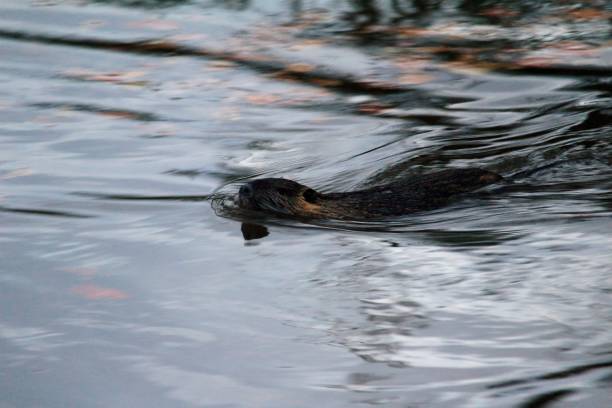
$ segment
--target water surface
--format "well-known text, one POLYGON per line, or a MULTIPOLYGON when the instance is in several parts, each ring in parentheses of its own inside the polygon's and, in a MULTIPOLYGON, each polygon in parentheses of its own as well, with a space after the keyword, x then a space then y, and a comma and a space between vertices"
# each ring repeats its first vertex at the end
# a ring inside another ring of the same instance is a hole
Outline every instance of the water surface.
POLYGON ((604 3, 518 2, 502 7, 479 2, 401 2, 31 1, 5 0, 0 7, 0 252, 0 407, 130 406, 184 407, 509 406, 609 407, 612 375, 612 163, 609 16, 604 3), (351 190, 442 168, 480 166, 515 178, 507 184, 467 197, 442 210, 371 223, 309 223, 246 215, 211 206, 210 195, 233 194, 241 181, 256 177, 288 177, 325 191, 351 190))

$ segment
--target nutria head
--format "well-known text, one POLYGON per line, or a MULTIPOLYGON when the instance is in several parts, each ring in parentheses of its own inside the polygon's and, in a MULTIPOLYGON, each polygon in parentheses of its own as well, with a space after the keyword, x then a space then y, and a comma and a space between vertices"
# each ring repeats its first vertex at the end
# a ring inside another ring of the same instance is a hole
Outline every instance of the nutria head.
POLYGON ((241 186, 238 195, 238 203, 240 207, 244 209, 264 211, 296 216, 316 216, 319 208, 318 202, 321 198, 321 194, 310 188, 294 181, 280 178, 267 178, 251 181, 241 186))

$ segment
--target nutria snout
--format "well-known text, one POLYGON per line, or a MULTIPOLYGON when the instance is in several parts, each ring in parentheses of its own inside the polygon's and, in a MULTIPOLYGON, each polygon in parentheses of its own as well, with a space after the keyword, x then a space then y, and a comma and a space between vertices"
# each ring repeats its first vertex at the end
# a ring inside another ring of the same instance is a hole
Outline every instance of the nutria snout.
POLYGON ((276 178, 257 179, 242 185, 237 196, 240 208, 302 218, 369 219, 401 215, 438 208, 447 204, 454 196, 475 190, 503 179, 499 174, 474 167, 473 169, 451 169, 418 176, 413 176, 381 186, 351 192, 321 193, 309 187, 288 179, 276 178))

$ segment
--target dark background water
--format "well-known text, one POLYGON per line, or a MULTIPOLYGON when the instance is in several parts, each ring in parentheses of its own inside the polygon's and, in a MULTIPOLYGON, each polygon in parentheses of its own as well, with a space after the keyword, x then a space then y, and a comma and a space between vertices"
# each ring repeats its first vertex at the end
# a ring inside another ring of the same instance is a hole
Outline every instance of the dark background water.
POLYGON ((610 407, 612 372, 612 181, 610 9, 606 2, 368 1, 2 1, 0 15, 0 407, 132 406, 179 407, 509 406, 610 407), (243 238, 240 214, 210 206, 210 194, 232 194, 240 180, 258 176, 284 176, 326 191, 349 190, 440 168, 481 166, 507 175, 522 174, 514 183, 476 195, 441 210, 372 224, 308 224, 272 219, 256 220, 270 235, 250 241, 243 238))

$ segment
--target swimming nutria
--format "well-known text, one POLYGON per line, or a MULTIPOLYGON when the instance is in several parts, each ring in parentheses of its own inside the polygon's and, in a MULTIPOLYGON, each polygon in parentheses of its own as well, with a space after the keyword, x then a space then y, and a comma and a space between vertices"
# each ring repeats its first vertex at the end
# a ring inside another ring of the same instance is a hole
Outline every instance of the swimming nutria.
POLYGON ((414 176, 387 184, 367 189, 350 192, 330 193, 321 193, 294 181, 280 178, 267 178, 254 180, 241 186, 238 196, 238 203, 241 208, 304 218, 367 219, 401 215, 419 211, 438 208, 448 203, 450 198, 458 194, 469 192, 503 179, 501 175, 482 169, 472 168, 470 169, 450 169, 423 175, 414 176))

